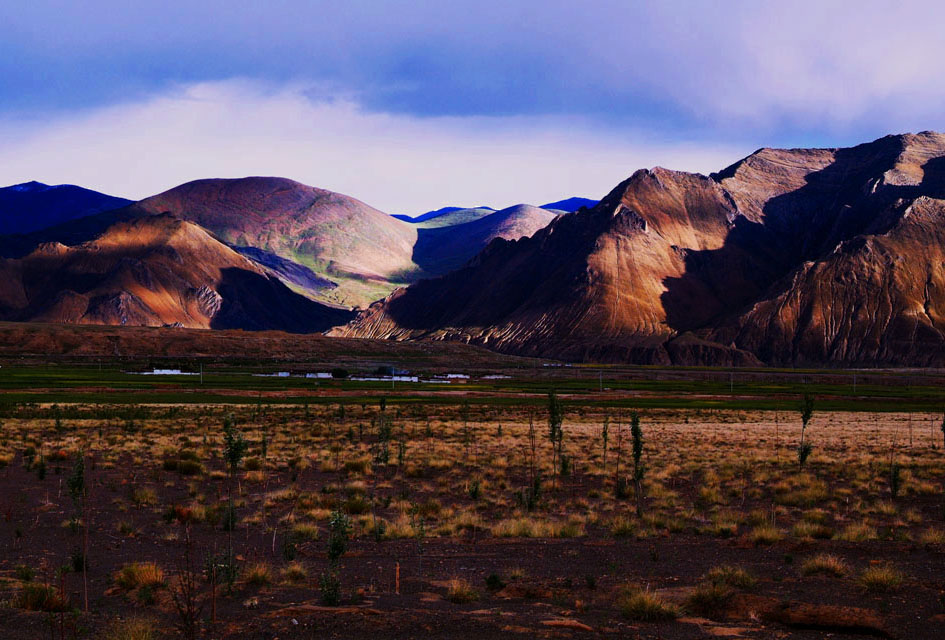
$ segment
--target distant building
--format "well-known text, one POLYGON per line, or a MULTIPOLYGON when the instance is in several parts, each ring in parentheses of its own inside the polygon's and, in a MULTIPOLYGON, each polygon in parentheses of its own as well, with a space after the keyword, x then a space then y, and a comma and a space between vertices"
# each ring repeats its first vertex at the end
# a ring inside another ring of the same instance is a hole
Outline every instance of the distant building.
POLYGON ((152 371, 140 372, 141 375, 198 375, 197 373, 183 372, 179 369, 153 369, 152 371))
POLYGON ((351 377, 350 380, 355 381, 395 382, 411 382, 415 383, 420 381, 418 376, 399 375, 395 376, 361 376, 351 377))

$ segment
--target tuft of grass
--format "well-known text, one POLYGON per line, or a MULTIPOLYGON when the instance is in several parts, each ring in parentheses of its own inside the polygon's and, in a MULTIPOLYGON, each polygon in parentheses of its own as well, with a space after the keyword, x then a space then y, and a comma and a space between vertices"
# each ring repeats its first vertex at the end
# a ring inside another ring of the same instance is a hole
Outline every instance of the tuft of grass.
POLYGON ((751 589, 756 585, 757 581, 748 571, 740 567, 732 565, 721 565, 712 568, 707 573, 704 578, 707 582, 717 585, 725 585, 740 589, 751 589))
POLYGON ((726 604, 733 595, 733 590, 727 584, 707 582, 699 585, 687 598, 685 604, 686 610, 698 615, 706 617, 711 617, 719 612, 726 604))
POLYGON ((308 575, 308 572, 305 566, 299 562, 293 562, 286 566, 282 571, 282 578, 288 582, 297 583, 305 581, 308 575))
POLYGON ((300 541, 313 541, 319 539, 319 529, 317 525, 309 523, 296 523, 291 530, 293 538, 300 541))
POLYGON ((130 619, 114 622, 110 625, 105 633, 103 640, 157 640, 160 636, 158 629, 158 625, 154 620, 143 618, 130 618, 130 619))
POLYGON ((850 566, 840 557, 833 554, 822 553, 811 557, 805 560, 801 566, 801 573, 804 575, 828 575, 839 577, 846 575, 850 572, 850 566))
POLYGON ((610 528, 610 532, 613 537, 617 538, 633 536, 637 529, 637 525, 636 521, 624 516, 614 518, 614 519, 611 523, 610 528))
POLYGON ((564 522, 548 521, 525 517, 519 517, 502 520, 492 527, 492 534, 497 537, 544 538, 570 538, 584 536, 584 529, 580 523, 572 521, 564 522))
POLYGON ((152 506, 158 503, 157 493, 151 488, 141 488, 136 488, 132 493, 132 501, 137 507, 146 506, 152 506))
POLYGON ((478 594, 468 581, 460 578, 452 578, 447 585, 447 599, 451 602, 460 604, 472 602, 478 599, 478 594))
POLYGON ((472 602, 479 599, 479 594, 467 581, 460 578, 452 578, 446 585, 446 599, 457 604, 462 604, 468 602, 472 602))
POLYGON ((656 594, 632 584, 624 588, 617 601, 617 605, 623 616, 629 619, 639 621, 661 621, 674 619, 678 617, 680 613, 679 608, 656 594))
POLYGON ((878 539, 878 535, 876 529, 866 523, 854 523, 849 525, 838 534, 837 539, 849 542, 861 542, 874 540, 878 539))
POLYGON ((264 586, 272 582, 272 571, 269 565, 264 563, 257 563, 248 567, 244 575, 247 584, 255 586, 264 586))
POLYGON ((930 545, 941 545, 945 544, 945 530, 933 527, 926 530, 921 536, 920 540, 923 544, 930 545))
POLYGON ((879 565, 865 568, 861 573, 858 579, 859 584, 868 591, 875 592, 884 592, 893 590, 899 587, 902 583, 904 579, 903 574, 894 567, 890 565, 879 565))
POLYGON ((826 525, 814 522, 803 521, 796 523, 792 529, 792 536, 805 539, 831 539, 834 535, 834 531, 826 525))
POLYGON ((152 587, 156 587, 163 586, 165 581, 163 570, 154 563, 138 563, 125 564, 119 571, 115 579, 117 585, 122 589, 129 590, 145 586, 152 587))
POLYGON ((244 477, 247 482, 255 484, 260 484, 266 481, 267 476, 265 471, 259 470, 252 471, 247 471, 244 477))
POLYGON ((748 535, 749 540, 756 545, 770 545, 783 539, 783 533, 778 529, 771 525, 761 525, 753 528, 748 535))
POLYGON ((343 466, 346 473, 351 474, 355 474, 368 475, 371 470, 371 459, 368 457, 360 457, 362 458, 350 459, 345 461, 343 466))

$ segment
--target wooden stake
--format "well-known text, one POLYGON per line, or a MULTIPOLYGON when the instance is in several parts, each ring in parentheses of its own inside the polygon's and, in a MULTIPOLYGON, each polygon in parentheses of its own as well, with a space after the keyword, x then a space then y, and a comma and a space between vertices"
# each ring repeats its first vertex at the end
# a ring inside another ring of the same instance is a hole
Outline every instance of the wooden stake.
POLYGON ((395 594, 400 596, 400 567, 399 562, 395 562, 395 594))

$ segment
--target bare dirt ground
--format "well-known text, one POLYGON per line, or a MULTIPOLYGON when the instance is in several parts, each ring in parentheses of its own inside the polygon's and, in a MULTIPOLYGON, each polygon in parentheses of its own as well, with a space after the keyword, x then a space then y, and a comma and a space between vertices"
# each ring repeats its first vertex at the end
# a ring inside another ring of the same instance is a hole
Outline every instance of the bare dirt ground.
POLYGON ((641 500, 634 484, 630 414, 568 405, 559 457, 549 439, 548 413, 542 409, 425 404, 382 408, 378 403, 319 407, 158 407, 97 415, 95 407, 72 414, 25 407, 4 419, 0 448, 0 626, 3 638, 178 638, 187 619, 174 604, 188 601, 181 582, 191 576, 200 638, 472 638, 491 637, 792 638, 849 637, 940 638, 945 636, 945 467, 940 416, 927 414, 815 413, 804 437, 814 448, 804 467, 798 465, 799 412, 650 411, 639 414, 643 434, 641 500), (336 564, 341 603, 324 604, 334 514, 344 514, 350 523, 350 543, 336 564), (231 475, 225 459, 223 423, 231 412, 235 429, 249 446, 231 475), (228 580, 220 566, 234 566, 228 580))

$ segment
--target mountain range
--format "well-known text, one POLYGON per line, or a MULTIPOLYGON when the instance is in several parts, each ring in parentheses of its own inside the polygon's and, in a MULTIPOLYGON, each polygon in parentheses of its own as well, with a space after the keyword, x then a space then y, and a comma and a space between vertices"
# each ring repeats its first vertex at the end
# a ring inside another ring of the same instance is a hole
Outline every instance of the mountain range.
POLYGON ((895 135, 847 149, 762 149, 711 176, 657 169, 637 171, 591 208, 559 217, 532 236, 514 241, 494 241, 464 268, 393 293, 332 334, 389 339, 460 340, 508 353, 590 361, 726 365, 769 364, 792 365, 817 364, 925 366, 945 366, 945 135, 925 131, 916 135, 895 135))
POLYGON ((374 339, 459 341, 510 354, 583 361, 697 365, 756 365, 945 366, 945 136, 932 132, 888 136, 847 149, 761 149, 710 176, 658 168, 636 171, 599 201, 573 198, 537 207, 522 204, 504 209, 447 207, 412 218, 389 215, 351 197, 281 178, 210 179, 193 181, 135 203, 69 186, 69 199, 47 200, 59 188, 30 183, 0 190, 0 271, 0 320, 282 330, 374 339))
POLYGON ((524 205, 497 212, 489 210, 474 220, 457 218, 442 224, 418 225, 399 220, 351 197, 281 178, 254 177, 239 179, 210 179, 193 181, 148 198, 95 215, 72 218, 60 224, 25 234, 0 237, 0 255, 9 258, 22 258, 45 243, 54 242, 71 246, 92 241, 115 224, 164 213, 199 225, 219 241, 262 266, 296 292, 329 305, 348 307, 366 306, 397 288, 423 278, 436 276, 470 259, 496 236, 511 239, 530 234, 548 223, 556 213, 524 205))

